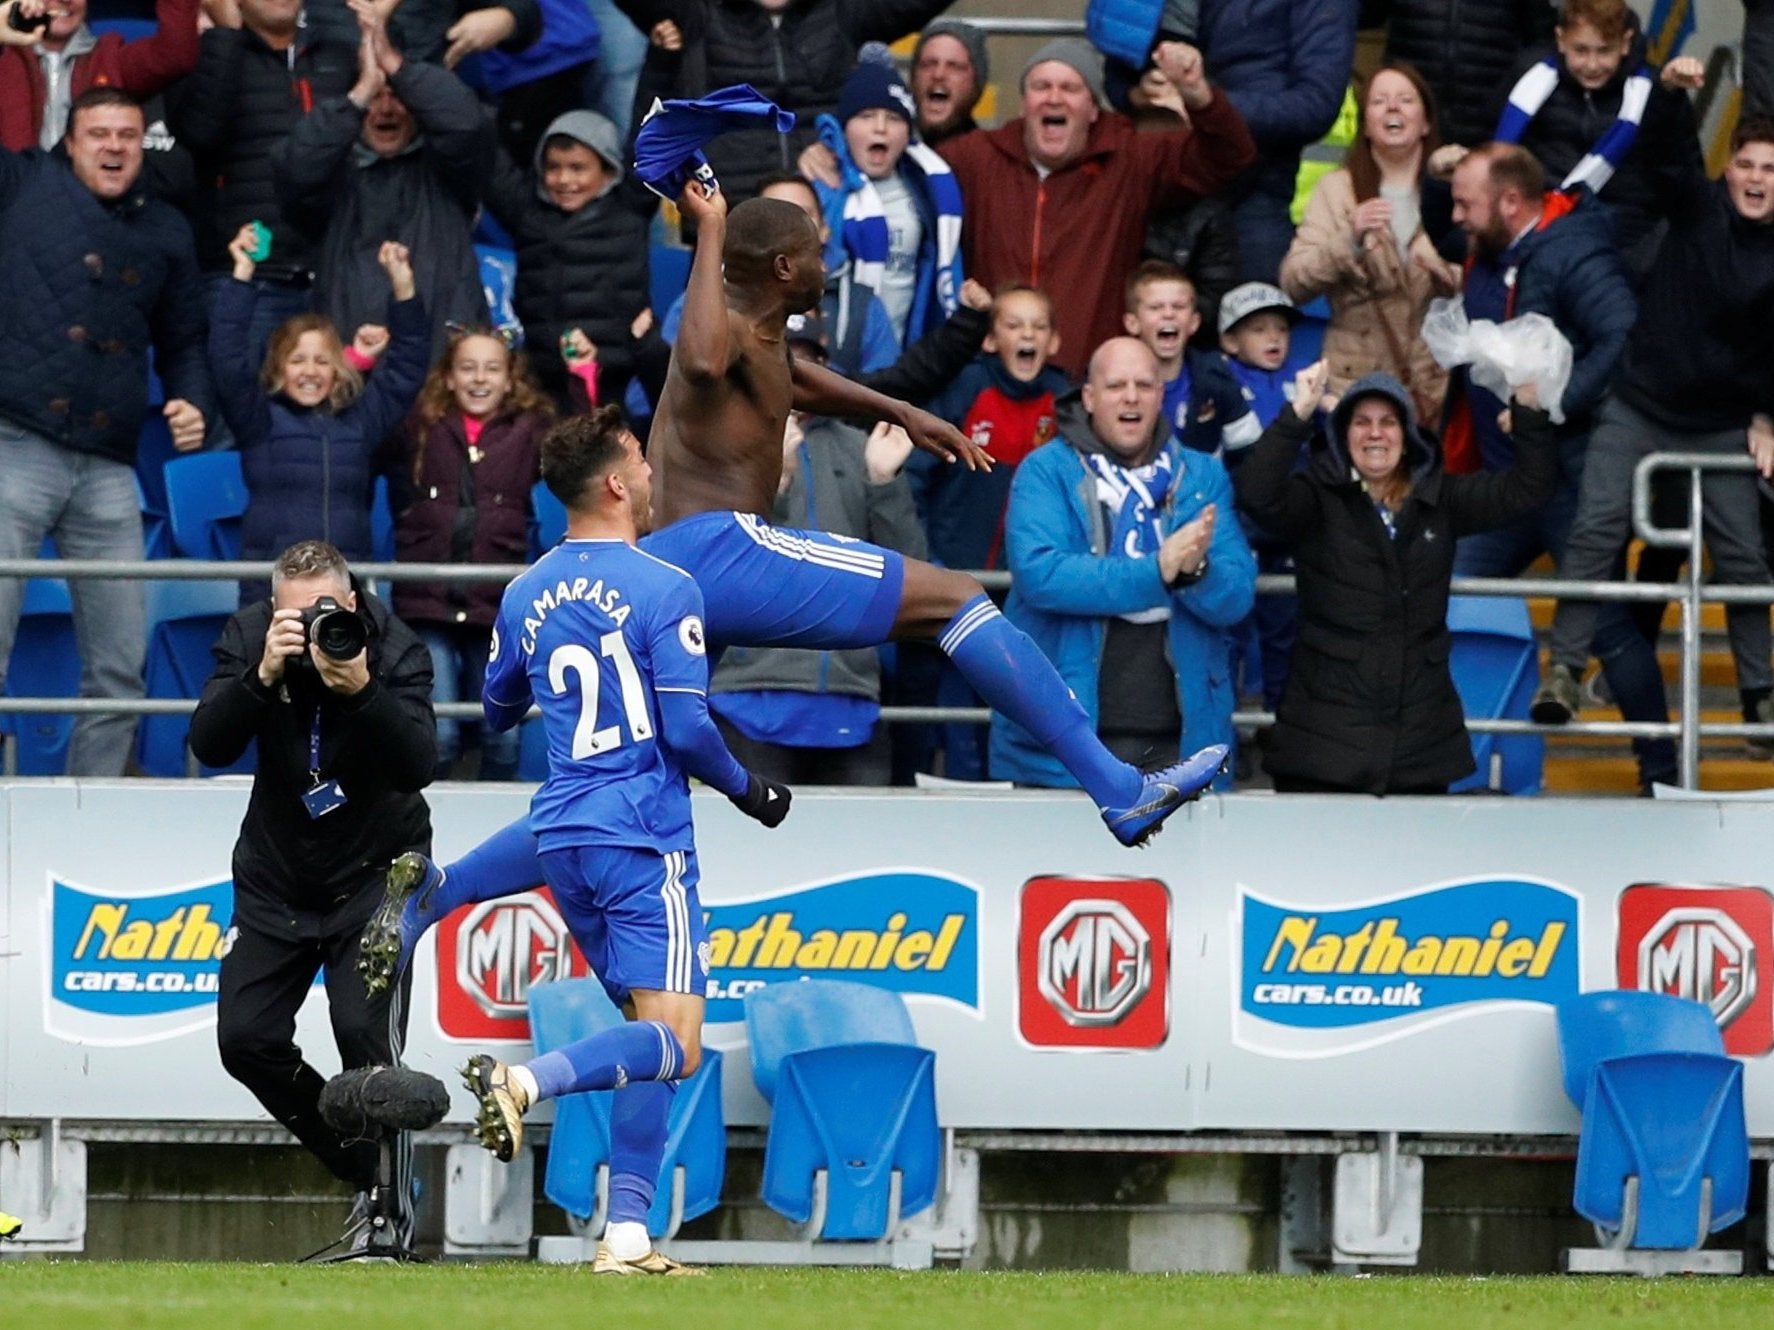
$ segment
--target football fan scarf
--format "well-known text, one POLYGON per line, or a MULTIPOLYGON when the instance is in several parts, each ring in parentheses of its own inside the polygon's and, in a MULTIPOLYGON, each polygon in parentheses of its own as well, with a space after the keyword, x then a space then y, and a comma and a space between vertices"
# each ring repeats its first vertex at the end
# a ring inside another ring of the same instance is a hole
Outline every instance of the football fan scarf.
MULTIPOLYGON (((1094 478, 1097 501, 1108 511, 1112 521, 1108 553, 1110 557, 1146 558, 1156 554, 1163 539, 1161 520, 1174 476, 1172 451, 1164 447, 1150 464, 1133 468, 1123 467, 1103 453, 1082 454, 1082 459, 1094 478)), ((1143 624, 1166 621, 1171 615, 1167 604, 1118 616, 1130 623, 1143 624)))
MULTIPOLYGON (((1630 151, 1638 133, 1655 78, 1649 66, 1643 63, 1625 80, 1620 109, 1615 120, 1559 185, 1566 191, 1581 183, 1599 194, 1630 151)), ((1559 57, 1555 54, 1535 64, 1521 76, 1511 91, 1508 102, 1500 118, 1495 137, 1500 142, 1518 143, 1557 85, 1560 68, 1559 57)))
MULTIPOLYGON (((962 276, 960 246, 963 196, 947 162, 926 144, 913 137, 900 160, 915 194, 920 191, 935 212, 936 262, 934 292, 921 280, 907 322, 907 344, 957 309, 962 276)), ((821 141, 832 150, 839 163, 844 185, 838 195, 819 189, 838 253, 827 257, 832 268, 847 260, 852 264, 852 282, 879 291, 888 256, 889 231, 881 199, 873 183, 856 167, 849 153, 842 127, 834 116, 822 115, 816 122, 821 141)))

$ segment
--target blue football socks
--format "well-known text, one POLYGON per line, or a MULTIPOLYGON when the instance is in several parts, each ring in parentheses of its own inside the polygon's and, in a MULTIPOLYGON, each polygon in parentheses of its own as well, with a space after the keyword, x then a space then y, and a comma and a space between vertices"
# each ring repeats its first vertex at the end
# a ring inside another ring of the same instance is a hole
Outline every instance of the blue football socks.
POLYGON ((631 1084, 614 1098, 612 1109, 608 1219, 611 1224, 627 1222, 645 1223, 653 1203, 667 1139, 669 1114, 678 1087, 675 1081, 656 1081, 631 1084))
POLYGON ((524 1065, 537 1082, 539 1100, 584 1091, 614 1089, 641 1082, 676 1080, 684 1063, 684 1050, 671 1028, 660 1022, 632 1020, 540 1056, 524 1065))
POLYGON ((1137 801, 1143 785, 1140 771, 1112 755, 1099 740, 1086 712, 1037 645, 1002 615, 988 596, 981 594, 965 604, 940 634, 939 645, 986 703, 1024 728, 1058 758, 1100 808, 1122 807, 1137 801))

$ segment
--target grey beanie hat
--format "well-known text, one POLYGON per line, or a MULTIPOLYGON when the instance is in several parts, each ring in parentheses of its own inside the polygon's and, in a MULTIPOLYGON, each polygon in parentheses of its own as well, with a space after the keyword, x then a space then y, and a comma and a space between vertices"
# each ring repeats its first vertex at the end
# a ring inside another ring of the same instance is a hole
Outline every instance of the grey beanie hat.
POLYGON ((1024 66, 1019 81, 1019 89, 1025 84, 1032 69, 1045 62, 1056 61, 1066 64, 1077 72, 1089 88, 1098 105, 1104 102, 1104 59, 1100 52, 1082 37, 1060 37, 1049 41, 1037 50, 1024 66))
POLYGON ((912 53, 912 63, 914 67, 926 43, 933 37, 947 35, 958 41, 967 49, 978 88, 983 92, 990 78, 987 37, 981 29, 963 20, 944 18, 928 24, 921 32, 912 53))

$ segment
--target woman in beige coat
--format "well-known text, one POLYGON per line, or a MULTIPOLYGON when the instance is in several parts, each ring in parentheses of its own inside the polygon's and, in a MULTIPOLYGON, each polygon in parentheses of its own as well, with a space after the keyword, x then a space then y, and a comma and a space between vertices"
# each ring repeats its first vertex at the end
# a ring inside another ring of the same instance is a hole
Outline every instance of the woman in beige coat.
POLYGON ((1411 394, 1420 420, 1439 420, 1447 377, 1418 335, 1431 298, 1459 290, 1459 269, 1439 258, 1420 220, 1422 183, 1430 156, 1439 145, 1432 95, 1419 74, 1406 64, 1388 63, 1374 73, 1365 90, 1361 127, 1343 168, 1325 175, 1313 188, 1301 225, 1280 270, 1280 285, 1300 304, 1324 294, 1333 311, 1323 344, 1334 393, 1341 393, 1354 381, 1378 370, 1396 377, 1411 394))

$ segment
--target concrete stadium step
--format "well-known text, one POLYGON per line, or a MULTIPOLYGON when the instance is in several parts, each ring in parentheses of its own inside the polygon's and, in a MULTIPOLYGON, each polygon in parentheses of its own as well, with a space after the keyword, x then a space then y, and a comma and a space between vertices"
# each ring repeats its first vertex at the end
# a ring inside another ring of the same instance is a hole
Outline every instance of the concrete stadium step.
MULTIPOLYGON (((1638 793, 1637 766, 1628 752, 1605 757, 1588 751, 1562 752, 1549 743, 1544 766, 1544 792, 1550 795, 1575 796, 1634 795, 1638 793)), ((1774 764, 1733 755, 1709 747, 1703 750, 1700 771, 1700 789, 1723 791, 1753 790, 1774 787, 1774 764)))

